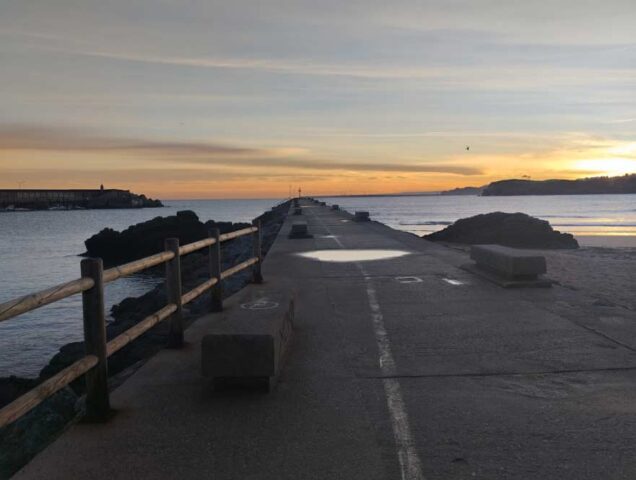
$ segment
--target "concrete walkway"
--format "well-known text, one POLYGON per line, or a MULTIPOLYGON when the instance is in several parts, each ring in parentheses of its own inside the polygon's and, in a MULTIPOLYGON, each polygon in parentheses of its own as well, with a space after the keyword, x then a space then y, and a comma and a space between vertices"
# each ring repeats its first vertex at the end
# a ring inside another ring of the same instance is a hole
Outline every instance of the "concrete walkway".
MULTIPOLYGON (((630 310, 593 306, 591 300, 565 288, 504 290, 457 268, 467 256, 374 223, 354 223, 347 214, 305 204, 303 208, 313 239, 289 240, 286 235, 294 218, 290 216, 263 266, 264 279, 289 278, 298 290, 296 330, 288 361, 277 389, 271 394, 212 393, 200 376, 199 343, 215 316, 202 317, 187 332, 187 347, 180 351, 166 350, 155 356, 111 395, 117 415, 108 425, 75 425, 14 477, 20 479, 277 479, 570 479, 636 479, 636 315, 630 310), (337 263, 303 258, 295 253, 322 250, 365 249, 401 250, 408 253, 394 259, 337 263)), ((230 298, 227 308, 237 308, 230 298)))

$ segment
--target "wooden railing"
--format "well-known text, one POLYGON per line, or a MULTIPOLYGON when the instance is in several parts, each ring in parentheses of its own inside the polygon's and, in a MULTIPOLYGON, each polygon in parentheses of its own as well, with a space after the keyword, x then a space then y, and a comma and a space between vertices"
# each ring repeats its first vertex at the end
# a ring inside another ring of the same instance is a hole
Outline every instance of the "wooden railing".
POLYGON ((108 377, 108 357, 127 345, 160 322, 169 319, 168 347, 179 348, 183 345, 183 320, 182 307, 210 289, 212 311, 222 311, 222 280, 251 266, 253 283, 262 283, 261 268, 261 225, 256 219, 251 227, 223 234, 216 229, 211 231, 209 238, 181 246, 176 238, 165 239, 165 251, 148 257, 105 270, 101 258, 86 258, 81 261, 81 278, 29 295, 0 304, 0 322, 8 320, 27 312, 82 292, 85 356, 48 379, 0 410, 0 428, 13 422, 31 410, 43 401, 81 376, 85 374, 86 386, 86 416, 89 421, 105 421, 111 413, 107 381, 108 377), (165 279, 168 304, 108 342, 106 336, 106 321, 104 301, 104 285, 125 276, 162 264, 166 264, 165 279), (210 278, 190 291, 182 294, 180 257, 208 247, 210 278), (221 242, 252 234, 252 257, 222 272, 221 253, 221 242))

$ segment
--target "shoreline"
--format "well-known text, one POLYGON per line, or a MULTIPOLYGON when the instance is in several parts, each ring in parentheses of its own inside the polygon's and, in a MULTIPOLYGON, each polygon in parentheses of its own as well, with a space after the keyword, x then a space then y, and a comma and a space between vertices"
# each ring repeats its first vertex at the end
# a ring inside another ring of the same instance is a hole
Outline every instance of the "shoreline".
POLYGON ((636 235, 575 235, 575 238, 578 240, 581 247, 609 248, 613 249, 632 248, 636 248, 636 235))
POLYGON ((54 207, 40 208, 0 208, 0 213, 18 213, 41 212, 49 212, 72 211, 83 211, 106 210, 126 210, 149 209, 154 209, 165 208, 164 204, 156 206, 125 207, 102 207, 96 208, 80 207, 58 208, 54 207))

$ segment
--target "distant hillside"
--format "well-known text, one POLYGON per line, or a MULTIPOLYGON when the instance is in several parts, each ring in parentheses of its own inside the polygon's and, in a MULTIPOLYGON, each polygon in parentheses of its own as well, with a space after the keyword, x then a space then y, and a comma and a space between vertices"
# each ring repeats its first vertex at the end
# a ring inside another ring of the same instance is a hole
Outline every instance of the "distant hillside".
POLYGON ((636 173, 617 177, 597 177, 574 180, 552 180, 538 181, 514 179, 494 182, 487 186, 482 193, 483 196, 541 195, 565 195, 588 194, 631 194, 636 193, 636 173))
POLYGON ((445 191, 440 192, 440 195, 447 195, 451 196, 456 195, 474 195, 476 196, 481 195, 485 187, 470 187, 456 188, 451 190, 445 191))

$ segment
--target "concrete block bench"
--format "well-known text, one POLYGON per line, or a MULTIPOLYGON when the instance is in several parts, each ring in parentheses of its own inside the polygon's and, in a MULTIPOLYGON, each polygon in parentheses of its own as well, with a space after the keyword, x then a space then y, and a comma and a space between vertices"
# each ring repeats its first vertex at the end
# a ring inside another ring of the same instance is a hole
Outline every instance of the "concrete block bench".
POLYGON ((278 285, 250 285, 236 295, 239 296, 229 309, 219 314, 221 318, 214 324, 203 338, 201 348, 202 372, 205 377, 213 379, 215 389, 220 389, 238 386, 270 391, 279 375, 291 340, 294 317, 294 297, 292 289, 277 281, 278 285))
POLYGON ((536 253, 499 245, 473 245, 471 249, 470 257, 476 263, 464 266, 465 269, 478 274, 505 287, 535 286, 542 287, 548 287, 552 285, 551 281, 541 277, 548 271, 545 257, 536 253))
POLYGON ((365 222, 370 220, 368 211, 355 211, 354 220, 354 221, 361 222, 365 222))
POLYGON ((288 238, 293 239, 309 238, 313 238, 313 235, 309 234, 308 229, 308 225, 306 221, 300 220, 298 221, 293 221, 288 238))
POLYGON ((339 205, 337 204, 333 204, 331 207, 332 210, 339 210, 339 205))

